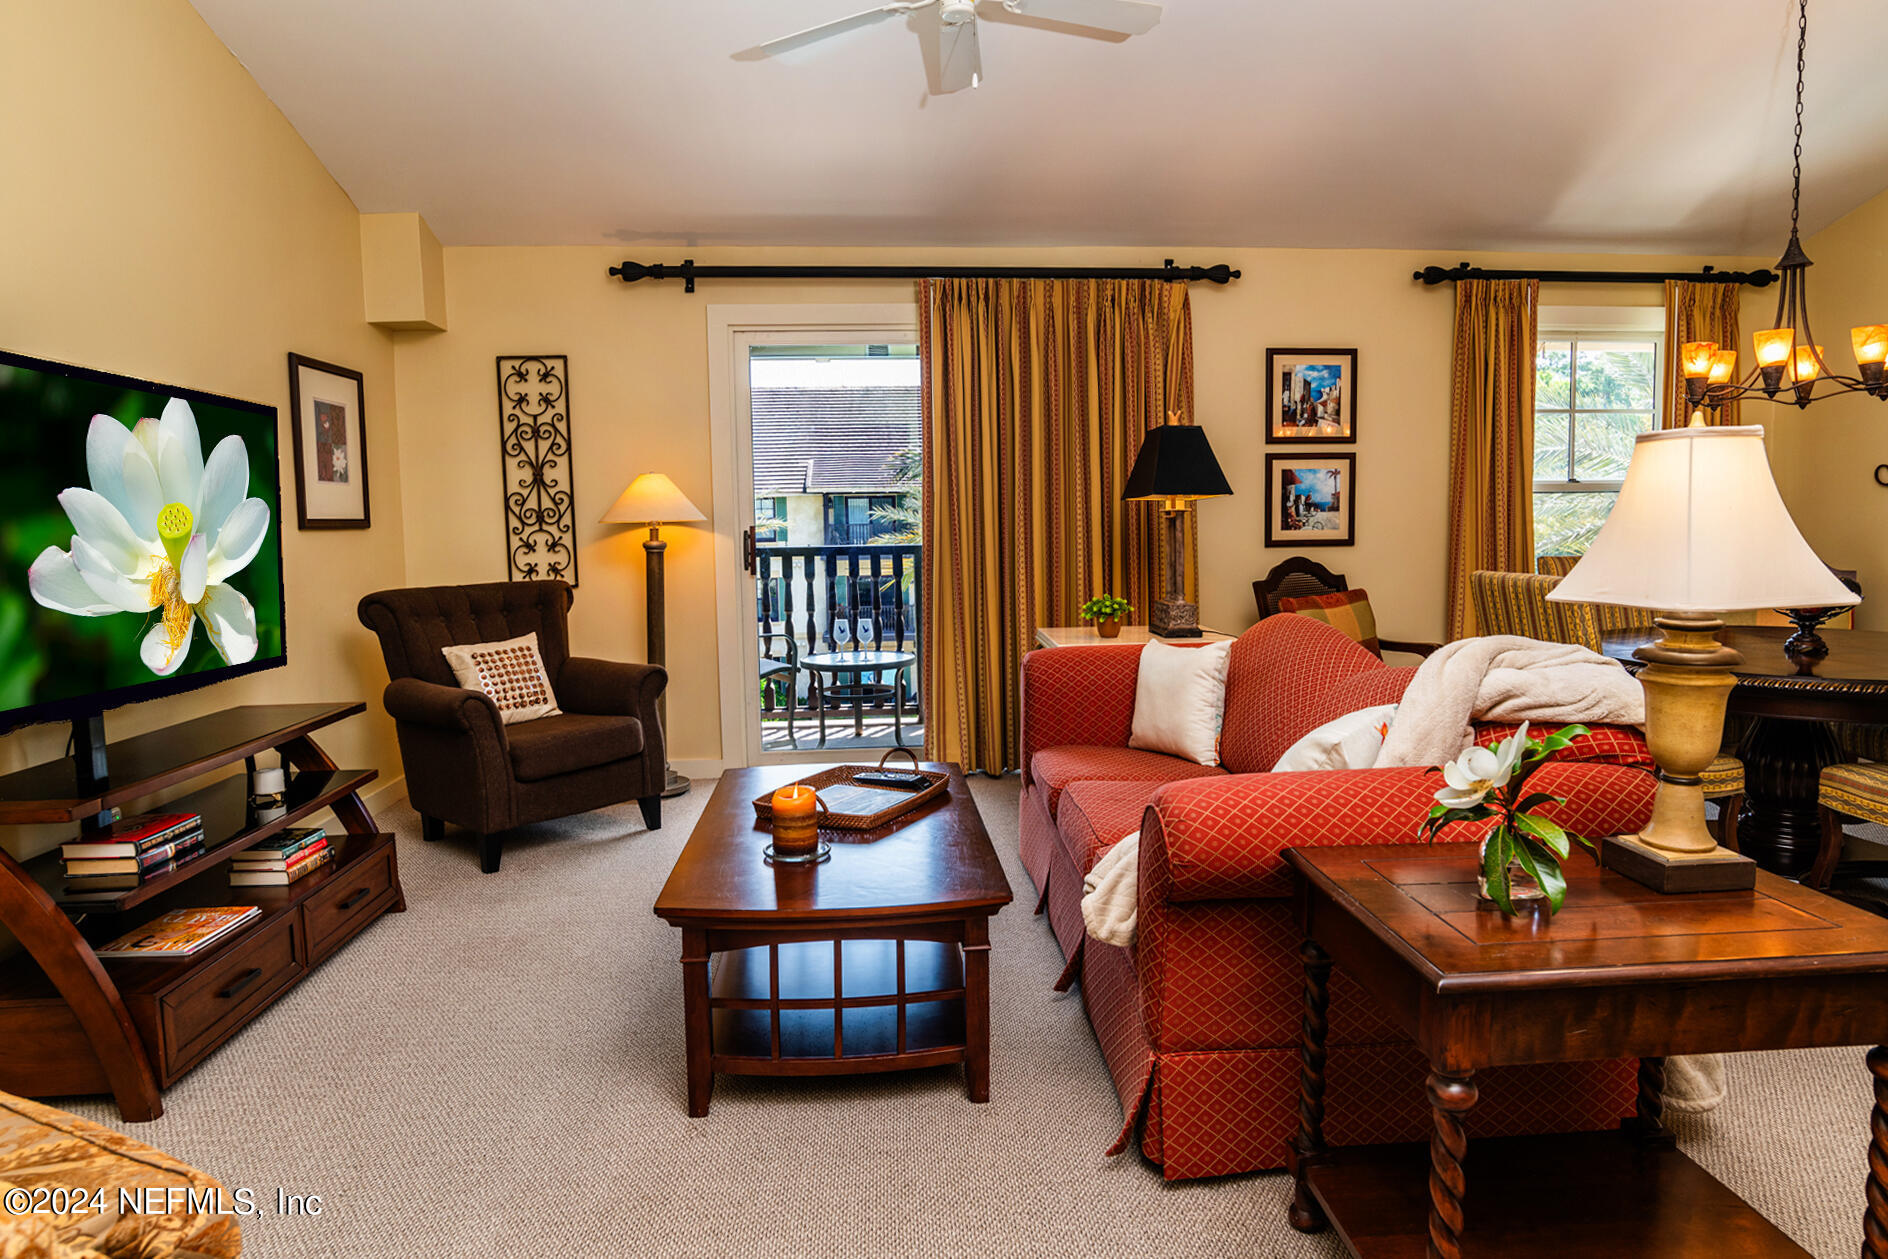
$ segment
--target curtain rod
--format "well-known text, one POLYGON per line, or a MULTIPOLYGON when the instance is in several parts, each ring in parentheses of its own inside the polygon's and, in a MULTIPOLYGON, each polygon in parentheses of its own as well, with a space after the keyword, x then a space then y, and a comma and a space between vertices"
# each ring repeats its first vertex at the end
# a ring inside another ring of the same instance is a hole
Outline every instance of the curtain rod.
POLYGON ((644 279, 683 278, 686 292, 694 292, 697 279, 903 279, 950 278, 1103 279, 1149 279, 1171 281, 1207 281, 1222 285, 1240 277, 1241 272, 1226 265, 1180 267, 1168 258, 1161 267, 961 267, 879 266, 759 266, 696 265, 691 258, 679 264, 648 264, 626 261, 608 269, 608 274, 629 283, 644 279))
POLYGON ((1452 268, 1429 266, 1413 273, 1413 278, 1431 286, 1468 279, 1537 279, 1545 283, 1661 283, 1670 280, 1706 283, 1747 284, 1756 288, 1766 287, 1778 279, 1775 271, 1764 269, 1752 272, 1720 271, 1709 265, 1697 272, 1617 271, 1551 271, 1482 269, 1463 262, 1452 268))

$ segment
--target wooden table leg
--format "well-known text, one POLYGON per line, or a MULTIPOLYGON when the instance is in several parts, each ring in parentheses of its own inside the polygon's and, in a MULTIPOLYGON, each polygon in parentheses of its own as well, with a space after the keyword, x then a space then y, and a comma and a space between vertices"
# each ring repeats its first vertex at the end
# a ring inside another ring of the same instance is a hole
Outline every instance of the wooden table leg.
POLYGON ((1304 977, 1300 1056, 1299 1132, 1287 1151, 1287 1163, 1294 1180, 1294 1194, 1287 1218, 1291 1226, 1302 1232, 1316 1232, 1328 1227, 1328 1221, 1306 1182, 1310 1164, 1325 1149, 1323 1129, 1328 998, 1328 983, 1332 967, 1331 958, 1315 942, 1305 941, 1301 947, 1304 977))
POLYGON ((1430 1151, 1431 1172, 1429 1179, 1430 1198, 1428 1259, 1461 1259, 1466 1183, 1463 1162, 1468 1148, 1463 1119, 1478 1101, 1478 1088, 1470 1075, 1454 1076, 1432 1071, 1427 1080, 1433 1123, 1430 1151))
POLYGON ((1634 1117, 1623 1125, 1635 1132, 1640 1142, 1649 1146, 1675 1147, 1676 1135, 1662 1123, 1666 1066, 1664 1057, 1641 1057, 1637 1072, 1637 1093, 1634 1117))
POLYGON ((985 1103, 989 1098, 989 960, 988 919, 982 916, 965 919, 963 948, 965 993, 965 1071, 968 1097, 972 1102, 985 1103))
POLYGON ((690 1117, 705 1117, 708 1113, 713 1088, 709 961, 707 933, 704 929, 684 928, 683 934, 684 1006, 687 1080, 687 1108, 690 1117))
POLYGON ((1873 1078, 1874 1102, 1870 1117, 1869 1170, 1866 1185, 1867 1210, 1864 1219, 1864 1238, 1862 1253, 1865 1259, 1888 1259, 1888 1046, 1879 1046, 1867 1052, 1866 1061, 1873 1078))

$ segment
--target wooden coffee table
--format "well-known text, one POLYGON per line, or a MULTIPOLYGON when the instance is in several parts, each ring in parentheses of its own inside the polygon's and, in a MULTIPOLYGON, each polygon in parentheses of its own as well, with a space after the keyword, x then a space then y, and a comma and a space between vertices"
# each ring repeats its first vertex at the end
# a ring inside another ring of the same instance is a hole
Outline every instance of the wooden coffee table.
POLYGON ((1304 933, 1305 991, 1299 1133, 1288 1153, 1296 1184, 1290 1222, 1305 1232, 1332 1225, 1357 1256, 1579 1255, 1584 1258, 1738 1259, 1808 1254, 1683 1153, 1660 1122, 1665 1055, 1866 1044, 1877 1101, 1846 1141, 1871 1131, 1863 1255, 1888 1259, 1888 1047, 1888 921, 1763 871, 1754 891, 1662 896, 1577 856, 1568 864, 1569 890, 1561 914, 1510 920, 1477 903, 1473 848, 1410 845, 1288 850, 1304 933), (1334 963, 1363 985, 1429 1057, 1433 1137, 1429 1145, 1326 1148, 1322 1131, 1329 974, 1334 963), (1615 1132, 1495 1139, 1469 1146, 1478 1069, 1508 1065, 1638 1057, 1638 1111, 1615 1132))
POLYGON ((751 800, 806 773, 804 765, 733 769, 724 773, 655 904, 655 914, 682 930, 688 1114, 707 1115, 715 1073, 792 1076, 865 1073, 963 1063, 970 1100, 989 1100, 988 919, 1012 900, 1011 890, 958 765, 925 764, 950 775, 948 794, 873 832, 821 830, 832 849, 830 861, 810 866, 770 866, 761 855, 771 835, 756 819, 751 800))

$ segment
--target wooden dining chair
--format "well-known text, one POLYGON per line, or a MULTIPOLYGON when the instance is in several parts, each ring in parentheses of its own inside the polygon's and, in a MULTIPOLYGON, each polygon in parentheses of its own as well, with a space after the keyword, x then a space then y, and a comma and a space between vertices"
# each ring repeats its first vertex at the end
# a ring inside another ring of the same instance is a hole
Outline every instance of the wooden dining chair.
MULTIPOLYGON (((1263 577, 1252 582, 1255 601, 1260 620, 1279 613, 1281 599, 1311 597, 1350 592, 1347 578, 1310 559, 1294 556, 1281 561, 1263 577)), ((1377 638, 1378 655, 1387 652, 1402 652, 1426 657, 1437 649, 1440 644, 1377 638)))

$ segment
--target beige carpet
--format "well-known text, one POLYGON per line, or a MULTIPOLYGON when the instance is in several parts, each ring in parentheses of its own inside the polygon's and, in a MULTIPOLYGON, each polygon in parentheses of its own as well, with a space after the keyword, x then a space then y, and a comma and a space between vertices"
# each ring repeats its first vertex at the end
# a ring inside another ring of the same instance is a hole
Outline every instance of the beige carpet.
MULTIPOLYGON (((263 1217, 244 1226, 255 1259, 439 1256, 914 1256, 1324 1257, 1342 1253, 1334 1240, 1296 1235, 1284 1222, 1287 1182, 1278 1174, 1169 1185, 1134 1155, 1104 1159, 1120 1111, 1076 998, 1048 991, 1062 963, 1016 859, 1016 782, 976 779, 975 791, 1018 897, 994 922, 992 1103, 969 1104, 956 1069, 840 1081, 719 1080, 711 1116, 690 1121, 683 1110, 678 939, 649 909, 712 784, 669 804, 665 829, 643 833, 634 806, 539 828, 506 852, 502 873, 483 877, 464 842, 424 845, 403 806, 382 816, 397 831, 410 911, 384 919, 167 1095, 165 1118, 131 1131, 273 1204, 275 1188, 322 1197, 318 1218, 263 1217)), ((1716 1115, 1680 1119, 1685 1146, 1817 1256, 1852 1256, 1859 1241, 1868 1091, 1860 1050, 1739 1057, 1731 1067, 1731 1101, 1716 1115)), ((88 1100, 67 1105, 119 1127, 110 1106, 88 1100)))

